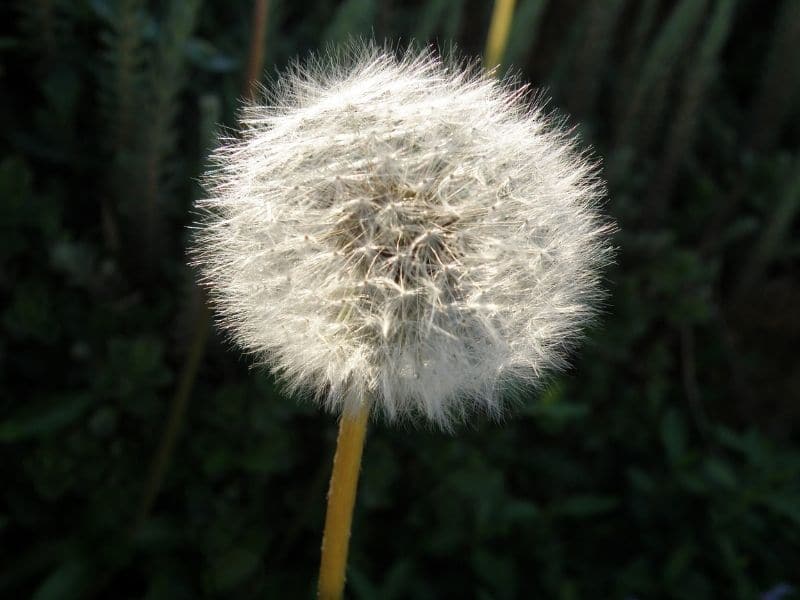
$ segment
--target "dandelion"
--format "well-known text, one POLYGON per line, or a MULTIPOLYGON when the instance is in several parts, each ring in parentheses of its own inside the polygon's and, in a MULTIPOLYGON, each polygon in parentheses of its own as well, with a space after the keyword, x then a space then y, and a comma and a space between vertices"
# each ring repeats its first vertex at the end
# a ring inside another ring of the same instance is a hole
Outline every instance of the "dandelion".
POLYGON ((421 420, 448 430, 479 411, 497 417, 504 412, 503 392, 509 385, 536 384, 547 370, 562 367, 583 326, 594 315, 602 267, 610 258, 609 225, 597 209, 604 192, 594 164, 526 88, 495 80, 473 65, 444 62, 431 51, 397 53, 372 45, 356 45, 341 53, 294 65, 279 82, 266 104, 251 104, 242 111, 240 134, 225 140, 213 158, 215 166, 206 179, 210 196, 197 204, 203 215, 193 251, 223 325, 243 348, 278 373, 292 391, 307 391, 329 410, 343 415, 340 445, 345 427, 364 422, 369 412, 382 414, 387 420, 421 420))

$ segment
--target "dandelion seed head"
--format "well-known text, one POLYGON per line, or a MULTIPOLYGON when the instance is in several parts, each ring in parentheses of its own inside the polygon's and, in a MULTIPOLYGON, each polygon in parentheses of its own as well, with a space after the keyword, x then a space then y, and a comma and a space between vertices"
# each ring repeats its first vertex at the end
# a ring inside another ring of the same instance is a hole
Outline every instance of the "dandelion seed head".
POLYGON ((240 132, 224 141, 212 157, 214 166, 205 180, 209 195, 197 204, 202 216, 192 249, 223 325, 240 345, 279 374, 293 391, 308 390, 332 412, 357 410, 367 397, 388 419, 424 418, 446 429, 476 412, 501 415, 503 390, 509 383, 538 383, 544 373, 561 367, 600 298, 600 269, 610 260, 609 225, 597 208, 605 192, 594 162, 576 148, 576 141, 523 89, 481 73, 477 66, 444 62, 431 51, 397 53, 372 45, 357 45, 338 55, 328 55, 294 65, 279 81, 267 102, 243 108, 240 132))

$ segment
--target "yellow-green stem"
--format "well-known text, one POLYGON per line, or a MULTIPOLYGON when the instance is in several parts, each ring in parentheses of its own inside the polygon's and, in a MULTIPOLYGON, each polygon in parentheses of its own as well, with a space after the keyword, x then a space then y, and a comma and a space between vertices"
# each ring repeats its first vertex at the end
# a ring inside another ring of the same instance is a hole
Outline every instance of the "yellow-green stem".
POLYGON ((322 544, 318 594, 319 600, 340 600, 343 596, 350 534, 358 480, 369 413, 369 406, 366 402, 356 414, 344 413, 341 418, 329 489, 327 509, 322 544))
POLYGON ((505 53, 515 6, 515 0, 495 0, 488 36, 485 57, 485 66, 488 71, 501 64, 505 53))

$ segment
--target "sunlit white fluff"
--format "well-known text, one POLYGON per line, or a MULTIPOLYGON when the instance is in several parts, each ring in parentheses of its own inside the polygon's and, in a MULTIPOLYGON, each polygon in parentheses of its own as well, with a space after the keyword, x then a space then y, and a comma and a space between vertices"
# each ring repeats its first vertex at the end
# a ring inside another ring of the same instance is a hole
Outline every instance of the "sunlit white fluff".
POLYGON ((240 133, 224 141, 213 157, 214 166, 206 181, 210 196, 197 204, 203 215, 192 250, 222 321, 237 342, 281 375, 293 390, 308 389, 331 411, 354 410, 367 400, 389 418, 422 417, 446 428, 477 410, 500 415, 502 390, 510 383, 536 383, 546 370, 564 365, 567 352, 592 312, 598 295, 599 271, 609 257, 608 226, 595 207, 603 192, 594 165, 575 149, 573 138, 550 120, 524 90, 482 74, 477 67, 444 62, 429 51, 399 53, 367 44, 295 65, 278 82, 266 105, 254 104, 243 109, 240 133))

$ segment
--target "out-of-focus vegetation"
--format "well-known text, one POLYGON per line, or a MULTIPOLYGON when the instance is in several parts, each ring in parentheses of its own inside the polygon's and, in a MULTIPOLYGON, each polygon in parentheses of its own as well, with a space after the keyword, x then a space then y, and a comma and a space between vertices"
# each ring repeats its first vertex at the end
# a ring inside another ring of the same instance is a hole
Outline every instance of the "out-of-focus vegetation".
MULTIPOLYGON (((519 0, 505 57, 525 78, 546 89, 604 161, 612 214, 620 224, 618 264, 607 274, 612 292, 606 314, 569 370, 529 397, 506 424, 480 423, 454 436, 375 425, 367 443, 349 567, 349 595, 362 599, 437 598, 789 598, 800 583, 800 353, 800 246, 797 217, 800 210, 800 3, 795 0, 611 0, 607 2, 519 0)), ((313 595, 335 422, 313 406, 284 397, 269 374, 255 370, 212 329, 184 257, 192 201, 202 193, 196 181, 219 124, 231 125, 243 90, 252 14, 250 2, 110 0, 28 0, 0 5, 0 458, 0 598, 301 598, 313 595), (175 448, 160 452, 163 486, 151 465, 169 421, 175 448)), ((265 69, 272 75, 293 57, 356 34, 458 46, 470 56, 482 53, 492 5, 478 1, 271 0, 264 43, 265 69)))

